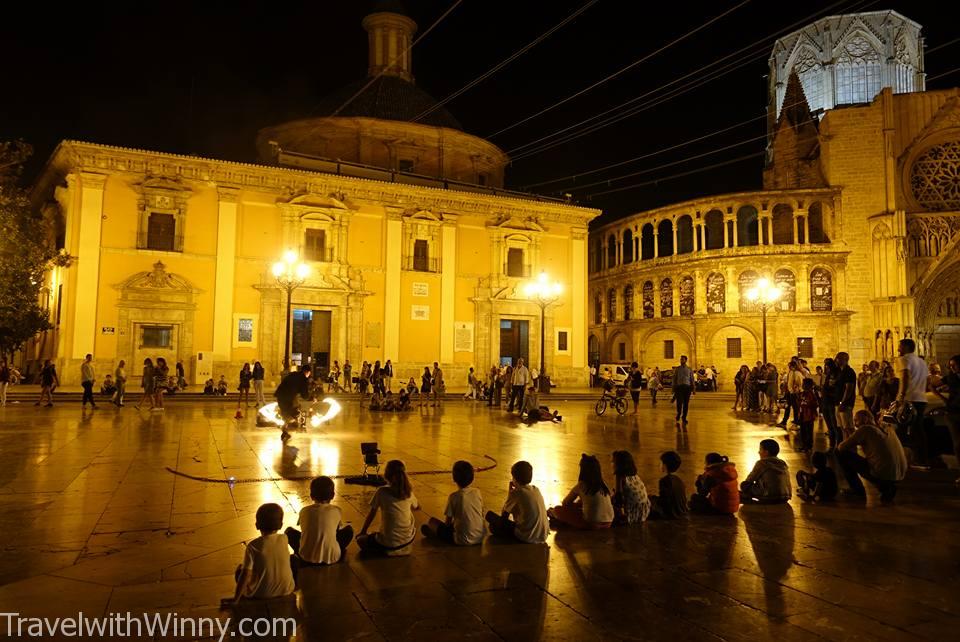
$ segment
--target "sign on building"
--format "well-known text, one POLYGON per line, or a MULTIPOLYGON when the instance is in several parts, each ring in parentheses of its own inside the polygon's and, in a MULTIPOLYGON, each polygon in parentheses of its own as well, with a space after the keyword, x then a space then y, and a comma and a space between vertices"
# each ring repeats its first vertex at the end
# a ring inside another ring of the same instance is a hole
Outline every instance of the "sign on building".
POLYGON ((474 322, 456 322, 454 336, 454 352, 474 352, 474 322))
POLYGON ((411 305, 411 319, 417 321, 428 321, 430 317, 430 306, 424 305, 411 305))
POLYGON ((423 282, 413 282, 412 285, 412 296, 417 297, 425 297, 429 296, 429 283, 423 282))

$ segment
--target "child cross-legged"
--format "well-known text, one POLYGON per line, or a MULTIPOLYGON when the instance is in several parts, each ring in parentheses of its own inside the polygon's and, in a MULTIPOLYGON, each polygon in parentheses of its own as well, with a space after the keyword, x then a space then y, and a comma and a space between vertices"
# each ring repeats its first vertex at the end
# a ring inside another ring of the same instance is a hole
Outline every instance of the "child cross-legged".
POLYGON ((310 493, 314 503, 305 507, 300 511, 298 522, 302 532, 290 526, 285 532, 290 546, 294 552, 294 567, 333 564, 343 559, 346 549, 353 537, 353 528, 349 525, 341 527, 342 513, 340 507, 330 504, 335 495, 334 481, 329 477, 323 476, 311 480, 310 493))
POLYGON ((268 503, 260 506, 256 513, 256 527, 262 535, 253 540, 246 546, 243 563, 237 569, 235 575, 237 582, 234 601, 238 602, 243 599, 269 599, 292 594, 295 588, 287 539, 280 531, 283 521, 283 509, 275 503, 268 503))
POLYGON ((378 489, 371 502, 371 508, 357 538, 357 543, 362 552, 390 556, 402 556, 410 554, 416 531, 413 511, 419 510, 419 503, 413 492, 403 462, 399 460, 390 460, 386 465, 384 477, 389 484, 378 489), (379 510, 382 514, 381 531, 370 534, 367 532, 379 510))
POLYGON ((474 469, 471 463, 460 459, 453 465, 452 476, 459 489, 450 495, 444 512, 445 522, 432 518, 420 528, 425 537, 436 537, 446 542, 458 545, 474 545, 482 543, 485 533, 485 528, 482 495, 478 489, 470 487, 474 479, 474 469))
POLYGON ((614 520, 614 511, 610 492, 603 480, 601 466, 596 457, 582 454, 580 462, 580 472, 577 485, 573 487, 564 499, 562 505, 549 509, 548 516, 553 520, 581 530, 591 530, 609 528, 614 520))
POLYGON ((525 543, 545 543, 549 532, 547 512, 542 495, 537 487, 532 484, 533 469, 530 463, 525 461, 518 461, 511 468, 512 479, 509 485, 509 493, 500 516, 491 511, 485 514, 491 533, 498 536, 513 538, 525 543))

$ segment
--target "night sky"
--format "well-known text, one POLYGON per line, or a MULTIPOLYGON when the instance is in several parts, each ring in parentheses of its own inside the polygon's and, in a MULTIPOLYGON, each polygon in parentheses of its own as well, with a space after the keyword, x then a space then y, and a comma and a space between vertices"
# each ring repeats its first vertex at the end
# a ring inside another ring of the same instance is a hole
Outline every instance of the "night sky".
MULTIPOLYGON (((315 2, 96 2, 54 6, 38 2, 5 7, 5 28, 0 44, 6 79, 0 111, 0 140, 22 138, 36 147, 28 177, 36 174, 59 140, 66 138, 239 161, 255 161, 254 136, 260 127, 311 115, 324 95, 366 75, 367 44, 360 21, 374 4, 360 0, 315 2)), ((470 133, 489 138, 506 152, 650 91, 649 100, 663 96, 660 86, 746 46, 762 42, 740 57, 746 64, 711 82, 589 135, 512 163, 506 179, 510 189, 586 171, 676 144, 752 118, 757 120, 719 136, 579 180, 583 183, 653 169, 634 178, 610 184, 615 187, 650 181, 762 151, 762 140, 664 168, 657 167, 765 134, 766 60, 776 36, 795 22, 838 13, 893 9, 922 24, 928 50, 960 36, 954 17, 943 15, 950 3, 905 1, 781 2, 754 0, 705 29, 611 81, 546 114, 496 136, 490 135, 585 87, 737 5, 741 1, 633 3, 599 0, 572 22, 495 75, 446 105, 470 133)), ((439 99, 459 89, 569 15, 589 0, 465 0, 413 50, 416 85, 439 99)), ((569 180, 532 189, 546 193, 572 192, 579 203, 605 209, 605 219, 701 195, 761 187, 762 158, 756 157, 715 169, 607 195, 590 196, 608 186, 576 190, 569 180)), ((453 3, 409 0, 404 5, 423 31, 453 3)), ((960 42, 930 53, 925 61, 928 77, 956 68, 960 42)), ((929 82, 928 89, 960 86, 960 72, 929 82)))

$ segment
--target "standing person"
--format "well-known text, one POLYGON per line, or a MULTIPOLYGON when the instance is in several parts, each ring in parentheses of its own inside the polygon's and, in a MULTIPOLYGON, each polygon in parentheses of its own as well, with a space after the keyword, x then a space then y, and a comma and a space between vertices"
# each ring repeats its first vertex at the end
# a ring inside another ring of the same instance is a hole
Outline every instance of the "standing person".
POLYGON ((634 408, 633 414, 637 414, 638 412, 639 399, 642 388, 642 381, 643 377, 640 369, 638 363, 635 361, 631 363, 631 368, 628 380, 631 396, 634 408))
POLYGON ((169 380, 169 370, 166 361, 163 357, 158 357, 156 363, 154 370, 154 391, 155 405, 153 409, 164 411, 163 400, 163 396, 167 388, 169 380))
POLYGON ((379 360, 376 360, 371 372, 370 379, 374 393, 378 393, 382 396, 386 393, 384 392, 383 371, 379 360))
POLYGON ((178 360, 176 364, 176 370, 177 382, 176 387, 181 390, 185 389, 186 385, 185 372, 182 360, 178 360))
POLYGON ((255 361, 252 371, 252 378, 255 395, 255 401, 258 408, 266 405, 263 389, 265 374, 265 370, 260 361, 255 361))
POLYGON ((498 385, 499 377, 499 371, 496 365, 492 366, 488 376, 488 406, 493 406, 495 399, 497 399, 499 395, 498 385))
POLYGON ((597 369, 595 365, 591 365, 590 370, 590 387, 596 387, 597 383, 597 369))
POLYGON ((746 409, 746 396, 745 392, 747 379, 750 372, 749 367, 743 363, 734 378, 735 390, 735 401, 732 408, 735 412, 740 405, 740 409, 746 409))
POLYGON ((680 365, 674 370, 673 377, 673 389, 676 400, 677 407, 676 422, 686 424, 690 397, 693 393, 694 381, 694 374, 691 368, 687 364, 687 355, 680 356, 680 365))
POLYGON ((290 436, 287 430, 288 425, 296 425, 300 414, 298 398, 307 399, 312 399, 310 379, 312 369, 310 364, 302 365, 299 370, 287 374, 281 381, 274 393, 277 402, 277 406, 284 423, 281 434, 281 440, 286 441, 290 436))
POLYGON ((786 405, 783 418, 777 425, 785 429, 792 409, 795 423, 800 423, 798 399, 803 389, 803 376, 799 370, 798 365, 796 361, 791 361, 788 366, 788 371, 785 379, 786 389, 786 405))
POLYGON ((914 456, 914 464, 925 468, 928 464, 928 454, 926 434, 923 429, 924 413, 926 406, 926 388, 929 371, 923 360, 915 354, 916 343, 910 338, 899 341, 898 350, 900 355, 896 364, 896 370, 899 374, 900 384, 897 400, 900 407, 899 413, 901 416, 907 403, 911 403, 916 411, 913 423, 909 428, 910 443, 914 456))
POLYGON ((439 395, 443 392, 445 392, 445 383, 443 377, 443 373, 437 361, 432 365, 434 365, 432 373, 432 386, 433 400, 432 406, 438 406, 440 403, 440 399, 439 395))
POLYGON ((114 373, 115 383, 117 389, 113 397, 113 403, 119 407, 124 407, 123 400, 125 394, 126 376, 124 360, 120 360, 118 363, 114 373))
POLYGON ((421 376, 421 383, 419 399, 419 406, 423 408, 431 392, 431 385, 432 379, 429 366, 425 366, 423 374, 421 376))
POLYGON ((799 420, 800 426, 801 448, 801 452, 811 452, 813 448, 813 426, 817 418, 820 402, 814 387, 814 383, 812 379, 802 379, 802 390, 797 397, 797 404, 798 410, 796 415, 799 420))
POLYGON ((384 365, 382 374, 383 376, 383 387, 386 392, 390 392, 391 388, 392 380, 394 376, 394 372, 392 362, 389 358, 384 365))
MULTIPOLYGON (((856 402, 857 386, 857 375, 854 369, 849 366, 849 355, 845 352, 840 352, 835 356, 835 361, 838 371, 835 381, 835 391, 837 424, 842 433, 842 437, 845 439, 852 435, 854 430, 853 419, 853 409, 856 402)), ((926 380, 925 373, 921 395, 925 392, 926 380)))
POLYGON ((873 408, 883 380, 883 376, 880 370, 880 365, 877 361, 873 360, 867 365, 868 373, 863 384, 862 395, 865 406, 868 410, 873 408))
POLYGON ((473 367, 470 367, 468 374, 468 391, 463 395, 463 399, 471 399, 476 400, 477 390, 477 382, 473 367))
POLYGON ((862 399, 864 396, 864 389, 870 373, 868 362, 861 365, 862 367, 861 372, 857 373, 857 393, 862 399))
POLYGON ((837 423, 836 406, 837 399, 836 392, 836 381, 839 374, 839 370, 834 358, 825 358, 823 368, 823 383, 820 401, 821 414, 826 424, 830 450, 834 450, 842 439, 842 435, 837 423))
POLYGON ((776 366, 772 363, 768 363, 766 367, 766 383, 767 413, 773 413, 779 409, 777 403, 779 386, 779 374, 776 366))
POLYGON ((243 365, 239 374, 238 399, 237 409, 241 408, 241 403, 244 403, 245 407, 249 407, 249 395, 253 374, 250 365, 247 361, 243 365))
POLYGON ((647 384, 651 399, 652 405, 656 407, 657 401, 657 396, 659 392, 663 387, 661 381, 662 378, 661 373, 658 367, 654 367, 650 372, 647 384))
POLYGON ((146 358, 143 363, 143 369, 142 373, 141 386, 143 390, 143 394, 136 407, 138 411, 145 401, 149 401, 151 410, 154 408, 154 389, 155 377, 153 361, 150 358, 146 358))
POLYGON ((341 375, 341 369, 338 361, 335 360, 328 374, 327 387, 327 392, 335 392, 340 388, 339 379, 341 375))
POLYGON ((516 404, 518 412, 522 412, 523 408, 524 394, 527 386, 530 382, 530 374, 524 363, 523 358, 517 359, 517 365, 514 369, 511 384, 511 397, 508 406, 508 412, 513 412, 514 405, 516 404))
POLYGON ((96 408, 93 392, 93 388, 95 381, 95 373, 94 366, 92 362, 92 354, 87 354, 80 368, 81 372, 81 385, 83 389, 82 405, 85 409, 87 402, 91 403, 92 408, 96 408))
POLYGON ((343 368, 344 385, 343 386, 344 390, 349 393, 353 391, 352 378, 352 367, 349 360, 345 360, 343 368))
MULTIPOLYGON (((960 355, 954 355, 948 362, 948 374, 942 378, 936 392, 943 400, 942 391, 948 391, 949 397, 945 398, 947 411, 946 419, 954 451, 958 462, 960 462, 960 355)), ((954 482, 960 485, 960 477, 954 482)))
POLYGON ((11 373, 9 368, 5 359, 0 358, 0 407, 6 406, 7 388, 10 381, 10 377, 11 373))

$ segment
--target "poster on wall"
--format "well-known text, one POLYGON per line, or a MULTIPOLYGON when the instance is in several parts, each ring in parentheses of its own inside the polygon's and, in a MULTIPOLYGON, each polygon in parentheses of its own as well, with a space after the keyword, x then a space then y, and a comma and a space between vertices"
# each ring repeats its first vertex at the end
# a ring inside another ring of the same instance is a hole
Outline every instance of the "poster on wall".
POLYGON ((430 317, 430 306, 422 305, 411 305, 411 319, 417 321, 428 321, 430 317))
POLYGON ((256 328, 258 315, 249 313, 239 313, 234 315, 233 320, 233 339, 232 343, 233 347, 256 347, 256 328))
POLYGON ((474 352, 474 322, 456 322, 454 336, 454 352, 474 352))
POLYGON ((681 279, 679 285, 679 312, 680 316, 693 316, 695 313, 695 294, 694 279, 690 276, 686 276, 681 279))
POLYGON ((781 297, 777 304, 778 309, 782 311, 795 311, 796 307, 796 279, 794 273, 786 268, 775 271, 774 280, 775 285, 781 290, 781 297))
POLYGON ((832 311, 832 276, 830 272, 822 268, 815 268, 810 274, 811 311, 832 311))
POLYGON ((706 282, 706 291, 707 313, 725 313, 725 280, 722 274, 716 272, 709 275, 706 282))
POLYGON ((661 317, 673 317, 673 302, 672 279, 666 278, 661 282, 660 289, 661 317))
POLYGON ((647 281, 643 284, 642 291, 643 319, 652 319, 655 315, 655 310, 654 287, 652 281, 647 281))
POLYGON ((367 322, 365 330, 365 347, 370 347, 377 348, 381 347, 382 324, 379 322, 367 322))
POLYGON ((417 297, 429 297, 429 283, 423 282, 413 282, 412 285, 412 296, 417 297))

